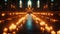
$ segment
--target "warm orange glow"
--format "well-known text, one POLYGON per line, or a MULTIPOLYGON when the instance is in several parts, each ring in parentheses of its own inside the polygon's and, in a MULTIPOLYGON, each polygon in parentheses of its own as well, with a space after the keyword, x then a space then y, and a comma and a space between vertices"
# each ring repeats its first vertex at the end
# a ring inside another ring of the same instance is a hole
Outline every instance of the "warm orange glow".
POLYGON ((13 15, 15 14, 13 13, 12 13, 13 15))
POLYGON ((16 28, 16 26, 17 25, 13 24, 8 28, 11 30, 15 30, 16 28))
POLYGON ((3 34, 8 34, 5 32, 3 32, 3 34))
POLYGON ((17 16, 19 13, 16 13, 17 16))
POLYGON ((45 22, 41 21, 40 24, 41 26, 45 25, 45 22))
POLYGON ((59 21, 57 20, 53 20, 53 22, 59 21))
POLYGON ((23 17, 20 19, 19 20, 16 24, 17 25, 22 22, 25 18, 26 17, 23 17))
POLYGON ((38 23, 38 21, 36 20, 37 25, 38 23))
POLYGON ((55 31, 51 31, 51 34, 56 34, 56 32, 55 31))
POLYGON ((25 20, 24 19, 23 24, 25 24, 25 20))
POLYGON ((25 12, 21 13, 23 12, 19 12, 19 14, 28 14, 25 12))
POLYGON ((0 24, 2 22, 0 19, 0 24))
POLYGON ((45 13, 41 13, 41 15, 45 15, 45 13))
POLYGON ((51 13, 51 16, 53 16, 53 13, 51 13))
MULTIPOLYGON (((45 31, 49 32, 53 30, 53 27, 51 25, 50 27, 45 23, 46 22, 32 14, 33 19, 35 19, 37 24, 38 23, 40 22, 40 26, 43 26, 39 29, 43 30, 47 30, 45 31), (44 28, 44 26, 45 26, 45 27, 44 28)), ((44 15, 45 14, 47 15, 47 13, 42 13, 40 13, 44 15)), ((49 12, 49 14, 50 14, 50 13, 49 12)))
POLYGON ((17 23, 15 24, 17 25, 21 23, 21 22, 25 20, 28 14, 27 15, 19 19, 17 23))
POLYGON ((45 27, 49 25, 45 24, 45 27))
POLYGON ((54 19, 50 19, 50 21, 55 22, 59 20, 54 19))
POLYGON ((20 26, 22 27, 24 25, 21 24, 20 26))
POLYGON ((43 12, 39 14, 44 15, 53 16, 53 13, 49 13, 43 12))
POLYGON ((60 34, 60 30, 56 32, 58 33, 56 34, 60 34))
POLYGON ((12 15, 12 13, 9 13, 9 15, 12 15))
POLYGON ((43 31, 46 30, 42 27, 39 28, 43 31))
POLYGON ((0 14, 3 16, 5 16, 5 13, 0 14))
POLYGON ((10 34, 12 33, 7 33, 10 34))
POLYGON ((4 32, 7 32, 9 30, 6 28, 4 28, 4 32))
POLYGON ((32 14, 31 14, 34 20, 42 21, 41 20, 41 19, 32 14))
POLYGON ((53 30, 53 28, 54 27, 50 26, 50 30, 53 30))
POLYGON ((48 8, 48 7, 47 3, 45 6, 44 4, 44 8, 48 8))
POLYGON ((53 28, 51 25, 50 27, 46 24, 45 25, 45 29, 49 32, 54 29, 53 28))
POLYGON ((45 27, 45 28, 49 33, 51 29, 50 30, 50 26, 49 28, 47 24, 45 27))
POLYGON ((11 8, 17 8, 15 6, 11 4, 11 8))
POLYGON ((48 13, 48 16, 52 15, 50 14, 52 13, 48 13))
POLYGON ((4 20, 0 20, 0 23, 4 22, 4 20))
POLYGON ((46 6, 43 7, 46 8, 46 6))
POLYGON ((12 31, 12 34, 16 34, 15 30, 13 33, 12 31))
POLYGON ((12 20, 12 18, 8 18, 5 20, 12 20))
POLYGON ((16 30, 18 31, 18 27, 16 30))
POLYGON ((37 18, 35 19, 40 21, 40 19, 36 17, 37 18))
POLYGON ((60 17, 60 14, 59 15, 60 17))
POLYGON ((37 13, 35 14, 39 14, 41 13, 37 13))

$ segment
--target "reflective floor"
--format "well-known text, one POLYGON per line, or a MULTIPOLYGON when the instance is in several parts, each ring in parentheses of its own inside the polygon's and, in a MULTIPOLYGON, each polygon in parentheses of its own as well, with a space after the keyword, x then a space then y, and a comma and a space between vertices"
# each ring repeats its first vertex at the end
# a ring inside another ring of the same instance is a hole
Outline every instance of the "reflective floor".
POLYGON ((0 34, 60 34, 60 13, 48 12, 35 12, 31 13, 21 12, 7 12, 9 13, 5 12, 1 12, 0 15, 0 34))

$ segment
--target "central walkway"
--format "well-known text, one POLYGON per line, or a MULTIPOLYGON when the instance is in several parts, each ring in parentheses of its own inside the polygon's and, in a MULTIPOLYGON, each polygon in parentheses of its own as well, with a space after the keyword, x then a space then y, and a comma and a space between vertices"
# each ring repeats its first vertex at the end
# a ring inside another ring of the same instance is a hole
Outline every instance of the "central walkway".
POLYGON ((38 28, 37 25, 34 20, 33 21, 32 15, 29 14, 27 17, 27 19, 25 23, 21 29, 20 28, 19 32, 16 33, 19 34, 41 34, 41 32, 38 25, 38 28))
POLYGON ((32 30, 32 16, 30 15, 27 16, 27 21, 26 26, 27 30, 32 30))

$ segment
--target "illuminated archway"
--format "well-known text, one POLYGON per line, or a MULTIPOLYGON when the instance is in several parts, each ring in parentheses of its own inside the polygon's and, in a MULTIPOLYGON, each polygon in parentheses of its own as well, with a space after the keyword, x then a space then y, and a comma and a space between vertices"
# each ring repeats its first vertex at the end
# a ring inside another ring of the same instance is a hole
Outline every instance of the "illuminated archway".
POLYGON ((38 0, 37 3, 37 8, 41 7, 40 6, 40 1, 38 0))
POLYGON ((20 0, 19 3, 19 7, 22 8, 22 0, 20 0))
POLYGON ((29 0, 28 3, 28 7, 32 7, 32 3, 31 0, 29 0))

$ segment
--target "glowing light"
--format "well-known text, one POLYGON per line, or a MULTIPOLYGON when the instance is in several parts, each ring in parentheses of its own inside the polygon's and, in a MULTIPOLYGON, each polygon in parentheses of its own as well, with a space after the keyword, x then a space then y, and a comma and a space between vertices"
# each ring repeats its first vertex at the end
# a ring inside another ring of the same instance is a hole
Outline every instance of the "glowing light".
POLYGON ((0 14, 3 16, 5 16, 5 13, 0 14))
POLYGON ((50 14, 52 13, 48 13, 48 16, 52 15, 50 14))
POLYGON ((9 15, 12 15, 10 12, 9 15))
POLYGON ((7 2, 7 0, 4 1, 7 2))
POLYGON ((40 21, 40 19, 36 17, 35 19, 40 21))
POLYGON ((43 22, 40 22, 41 27, 42 26, 45 25, 45 22, 41 21, 43 22))
POLYGON ((18 31, 18 27, 16 30, 18 31))
POLYGON ((56 34, 60 34, 60 30, 56 32, 58 33, 56 34))
POLYGON ((45 12, 39 14, 43 15, 47 15, 47 13, 43 13, 45 12))
POLYGON ((45 29, 49 32, 50 32, 50 28, 47 26, 45 26, 45 29))
POLYGON ((16 13, 17 16, 19 13, 16 13))
POLYGON ((45 26, 48 26, 46 23, 45 26))
POLYGON ((44 4, 44 8, 48 8, 48 7, 47 3, 45 6, 44 4))
POLYGON ((21 0, 19 1, 20 7, 21 9, 22 7, 22 1, 21 0))
POLYGON ((40 19, 34 15, 32 14, 31 14, 34 20, 42 21, 40 20, 42 19, 40 19))
POLYGON ((32 4, 31 0, 29 0, 28 3, 28 7, 31 7, 32 5, 32 4))
POLYGON ((7 32, 9 30, 6 28, 4 28, 4 32, 7 32))
POLYGON ((21 24, 20 26, 22 27, 24 25, 21 24))
POLYGON ((8 18, 5 20, 12 20, 12 18, 8 18))
POLYGON ((15 6, 11 4, 11 8, 15 8, 13 9, 17 8, 15 6))
POLYGON ((59 20, 54 19, 50 19, 50 21, 55 22, 59 20))
POLYGON ((39 28, 43 31, 46 30, 42 27, 39 28))
POLYGON ((40 1, 38 0, 37 2, 37 6, 39 9, 40 5, 40 1))
POLYGON ((16 25, 12 24, 9 28, 11 30, 15 30, 16 29, 16 25))
POLYGON ((0 19, 0 24, 2 22, 0 19))
POLYGON ((14 16, 14 13, 13 14, 14 16))
POLYGON ((46 6, 43 7, 46 8, 46 6))
POLYGON ((51 0, 51 2, 54 2, 54 0, 51 0))
POLYGON ((3 34, 8 34, 5 32, 3 32, 3 34))
POLYGON ((53 13, 51 13, 51 16, 53 16, 53 13))
POLYGON ((16 24, 17 25, 23 21, 24 19, 25 21, 25 17, 22 17, 21 20, 20 18, 16 24))
POLYGON ((49 32, 54 29, 53 28, 51 25, 50 27, 46 24, 45 25, 45 29, 49 32))
POLYGON ((53 30, 53 28, 54 27, 50 26, 50 30, 53 30))
POLYGON ((53 3, 50 4, 53 5, 53 3))
POLYGON ((13 33, 12 31, 12 34, 16 34, 15 30, 13 33))
POLYGON ((25 24, 25 20, 24 19, 23 24, 25 24))
POLYGON ((37 25, 38 23, 38 21, 36 20, 37 25))
POLYGON ((51 31, 51 34, 56 34, 56 32, 55 31, 51 31))
POLYGON ((4 22, 4 20, 0 20, 0 23, 4 22))
POLYGON ((27 15, 19 19, 17 23, 15 24, 17 25, 23 21, 24 21, 28 14, 27 15))

